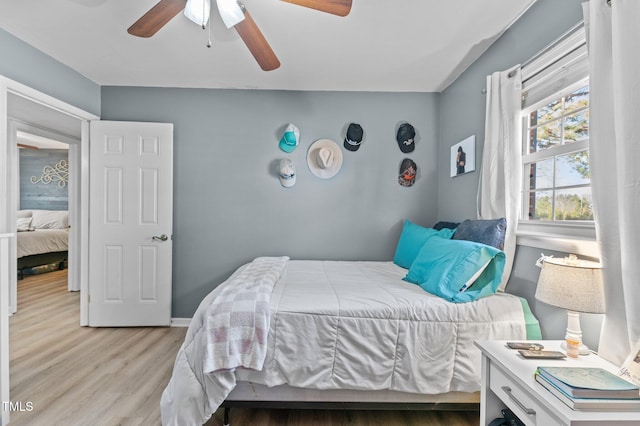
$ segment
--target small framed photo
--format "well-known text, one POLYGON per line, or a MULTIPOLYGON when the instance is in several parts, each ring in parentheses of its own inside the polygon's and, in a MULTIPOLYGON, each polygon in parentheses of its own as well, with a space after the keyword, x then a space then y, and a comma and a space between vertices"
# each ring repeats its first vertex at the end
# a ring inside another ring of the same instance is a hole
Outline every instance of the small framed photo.
POLYGON ((450 176, 454 177, 475 171, 475 134, 469 137, 451 147, 450 176))
POLYGON ((640 386, 640 341, 638 341, 629 354, 626 359, 619 371, 618 375, 636 385, 640 386))

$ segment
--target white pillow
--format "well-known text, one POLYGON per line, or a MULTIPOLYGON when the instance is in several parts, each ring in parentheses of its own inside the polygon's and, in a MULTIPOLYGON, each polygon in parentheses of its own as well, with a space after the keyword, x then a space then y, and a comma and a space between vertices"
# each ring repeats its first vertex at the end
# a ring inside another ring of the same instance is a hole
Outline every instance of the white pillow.
POLYGON ((17 218, 17 231, 19 232, 28 231, 32 229, 30 226, 31 226, 31 222, 32 218, 30 217, 26 217, 28 218, 17 218))
POLYGON ((32 211, 30 210, 18 210, 16 216, 18 218, 31 218, 32 216, 32 211))
POLYGON ((65 229, 69 227, 68 216, 68 211, 38 210, 33 210, 31 226, 37 229, 65 229))

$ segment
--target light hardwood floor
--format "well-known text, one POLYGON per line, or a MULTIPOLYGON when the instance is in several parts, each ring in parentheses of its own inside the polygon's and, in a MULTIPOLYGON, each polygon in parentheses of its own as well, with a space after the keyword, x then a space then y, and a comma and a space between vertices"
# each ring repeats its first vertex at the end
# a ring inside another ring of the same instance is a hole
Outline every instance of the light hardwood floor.
MULTIPOLYGON (((67 270, 28 277, 18 283, 18 313, 10 318, 11 402, 21 402, 25 411, 12 411, 10 425, 47 426, 58 425, 71 426, 160 425, 159 401, 161 394, 169 379, 176 353, 185 335, 186 328, 91 328, 79 326, 79 293, 66 292, 67 270), (34 408, 28 412, 29 404, 34 408)), ((232 426, 262 425, 267 426, 366 426, 425 426, 430 425, 465 426, 478 425, 479 412, 327 410, 289 410, 243 409, 231 409, 232 426)), ((222 426, 222 410, 218 410, 206 426, 222 426)))

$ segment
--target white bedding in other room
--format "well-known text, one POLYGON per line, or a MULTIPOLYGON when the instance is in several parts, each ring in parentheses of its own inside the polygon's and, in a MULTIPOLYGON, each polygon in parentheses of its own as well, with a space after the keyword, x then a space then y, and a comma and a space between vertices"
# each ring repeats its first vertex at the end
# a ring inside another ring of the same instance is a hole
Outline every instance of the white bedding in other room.
POLYGON ((271 317, 267 352, 263 371, 241 369, 203 374, 203 326, 206 322, 204 316, 217 288, 204 299, 194 316, 174 366, 173 376, 163 395, 161 405, 164 425, 202 424, 211 416, 239 380, 274 386, 283 384, 314 389, 387 389, 414 393, 437 394, 453 391, 474 392, 480 390, 480 354, 473 344, 476 339, 526 339, 525 319, 519 298, 503 293, 468 303, 454 304, 426 292, 418 286, 401 280, 408 271, 389 262, 290 261, 274 288, 270 303, 271 317))
POLYGON ((17 258, 32 255, 53 252, 68 251, 68 239, 69 233, 68 229, 37 229, 32 231, 17 232, 17 258))

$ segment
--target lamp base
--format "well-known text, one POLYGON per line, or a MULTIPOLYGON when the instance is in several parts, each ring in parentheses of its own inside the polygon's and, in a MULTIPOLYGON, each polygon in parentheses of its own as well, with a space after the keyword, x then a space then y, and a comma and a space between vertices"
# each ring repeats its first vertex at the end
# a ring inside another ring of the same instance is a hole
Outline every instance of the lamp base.
MULTIPOLYGON (((590 355, 591 351, 585 344, 581 343, 580 342, 579 349, 579 355, 583 356, 590 355)), ((565 341, 564 340, 561 344, 561 348, 566 354, 567 350, 567 345, 565 341)))

